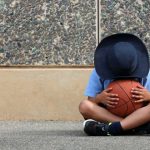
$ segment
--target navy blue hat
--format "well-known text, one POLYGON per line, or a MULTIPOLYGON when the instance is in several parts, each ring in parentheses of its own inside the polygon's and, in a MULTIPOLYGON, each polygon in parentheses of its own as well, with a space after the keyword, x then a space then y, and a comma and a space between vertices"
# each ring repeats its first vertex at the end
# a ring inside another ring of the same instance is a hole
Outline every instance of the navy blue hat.
POLYGON ((95 52, 94 59, 94 63, 97 74, 103 79, 108 79, 125 78, 132 77, 143 78, 147 76, 149 71, 149 58, 147 49, 143 42, 137 37, 135 35, 127 33, 119 33, 107 37, 102 40, 97 47, 95 52))

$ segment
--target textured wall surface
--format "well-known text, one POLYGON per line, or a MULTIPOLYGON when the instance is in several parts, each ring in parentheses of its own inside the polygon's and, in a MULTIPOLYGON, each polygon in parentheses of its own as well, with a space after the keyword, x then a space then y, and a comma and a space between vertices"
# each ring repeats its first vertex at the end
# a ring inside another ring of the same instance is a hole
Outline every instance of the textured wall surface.
POLYGON ((150 48, 150 1, 148 0, 105 0, 101 0, 101 18, 102 38, 106 36, 114 33, 123 32, 127 32, 132 33, 136 35, 142 39, 146 44, 149 50, 150 48))
MULTIPOLYGON (((23 64, 32 65, 52 65, 59 64, 66 65, 70 64, 79 65, 77 64, 88 65, 93 64, 93 56, 96 45, 96 2, 97 0, 45 0, 0 0, 0 64, 13 65, 23 64)), ((126 32, 133 33, 142 39, 150 50, 150 11, 149 13, 150 4, 150 0, 125 0, 127 1, 119 0, 99 0, 101 7, 99 15, 101 19, 99 27, 101 36, 103 38, 108 35, 120 32, 126 32)))
POLYGON ((23 64, 32 65, 62 64, 88 64, 88 65, 93 63, 93 53, 95 49, 96 43, 96 6, 95 1, 87 0, 27 0, 0 0, 0 60, 0 64, 13 65, 23 64))

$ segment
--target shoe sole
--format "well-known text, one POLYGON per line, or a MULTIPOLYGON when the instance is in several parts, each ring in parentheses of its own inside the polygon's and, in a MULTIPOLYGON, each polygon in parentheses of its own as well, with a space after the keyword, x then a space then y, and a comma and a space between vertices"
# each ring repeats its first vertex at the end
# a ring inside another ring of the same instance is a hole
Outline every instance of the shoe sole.
POLYGON ((84 128, 86 123, 89 121, 98 122, 92 119, 88 119, 84 121, 83 124, 83 128, 84 128))

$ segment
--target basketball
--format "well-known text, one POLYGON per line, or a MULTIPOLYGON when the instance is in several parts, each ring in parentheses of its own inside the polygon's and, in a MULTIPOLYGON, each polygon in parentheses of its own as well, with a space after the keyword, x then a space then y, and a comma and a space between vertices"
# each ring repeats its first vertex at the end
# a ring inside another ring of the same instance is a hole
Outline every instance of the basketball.
POLYGON ((112 88, 112 89, 111 93, 118 94, 119 99, 118 104, 114 107, 116 108, 112 108, 108 107, 106 108, 112 113, 116 115, 121 117, 125 117, 133 112, 138 109, 142 107, 143 107, 143 103, 136 103, 134 102, 132 97, 131 96, 131 89, 137 87, 137 85, 142 85, 138 82, 133 80, 116 80, 112 82, 108 85, 108 88, 112 88))

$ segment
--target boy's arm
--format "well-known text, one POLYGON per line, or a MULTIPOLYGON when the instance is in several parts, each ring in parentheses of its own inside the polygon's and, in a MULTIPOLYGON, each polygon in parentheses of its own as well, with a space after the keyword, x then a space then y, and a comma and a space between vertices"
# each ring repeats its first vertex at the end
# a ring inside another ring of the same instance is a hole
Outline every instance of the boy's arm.
POLYGON ((88 100, 92 101, 93 103, 97 104, 101 103, 101 100, 98 99, 96 95, 96 97, 92 97, 88 96, 88 100))
POLYGON ((139 103, 137 102, 142 102, 146 101, 150 102, 150 92, 145 88, 141 86, 137 86, 136 88, 132 88, 131 92, 132 94, 133 101, 139 103))
POLYGON ((94 97, 93 97, 88 96, 88 100, 93 101, 94 103, 95 99, 94 97))
POLYGON ((100 104, 101 103, 108 106, 109 107, 114 107, 114 105, 116 105, 119 99, 118 100, 118 95, 110 93, 110 91, 113 89, 111 88, 103 90, 103 86, 101 82, 100 83, 100 78, 97 74, 94 68, 93 70, 90 77, 89 81, 84 94, 86 95, 84 96, 88 96, 88 100, 89 100, 96 104, 100 104))
POLYGON ((132 89, 131 91, 133 99, 133 101, 137 102, 141 102, 145 101, 150 102, 150 70, 148 74, 149 75, 145 78, 145 82, 143 83, 142 83, 144 87, 140 86, 137 87, 132 89))
POLYGON ((119 101, 118 94, 114 94, 109 92, 113 89, 111 88, 109 88, 104 90, 99 94, 98 94, 94 97, 88 97, 88 101, 89 100, 96 104, 101 104, 99 103, 106 105, 106 106, 114 108, 115 106, 118 102, 119 101))
POLYGON ((101 100, 98 99, 96 95, 96 97, 89 97, 88 95, 88 100, 89 100, 94 103, 97 104, 101 103, 101 100))

